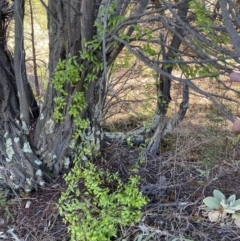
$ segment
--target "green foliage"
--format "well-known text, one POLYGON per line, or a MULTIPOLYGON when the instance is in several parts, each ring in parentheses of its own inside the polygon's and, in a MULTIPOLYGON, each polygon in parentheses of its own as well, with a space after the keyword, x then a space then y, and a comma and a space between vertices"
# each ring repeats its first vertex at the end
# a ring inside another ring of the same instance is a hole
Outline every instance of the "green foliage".
POLYGON ((109 6, 104 6, 103 4, 101 7, 100 5, 98 18, 94 25, 97 29, 98 30, 98 34, 101 38, 105 30, 105 34, 108 33, 116 27, 118 23, 122 21, 125 17, 123 16, 115 16, 115 10, 117 6, 117 1, 115 0, 109 4, 109 6), (107 17, 107 29, 104 29, 105 26, 104 25, 105 17, 107 17))
POLYGON ((64 84, 66 83, 70 83, 71 86, 76 86, 80 79, 80 73, 83 69, 85 67, 81 64, 79 64, 76 56, 70 56, 70 54, 66 60, 59 60, 57 65, 55 69, 54 75, 52 79, 52 81, 54 88, 65 96, 67 95, 67 93, 64 89, 64 84))
POLYGON ((203 7, 203 5, 202 1, 198 0, 191 0, 189 5, 190 9, 190 10, 194 11, 195 15, 195 24, 202 30, 207 34, 212 34, 213 32, 212 25, 213 27, 213 21, 211 18, 211 14, 212 12, 203 7))
POLYGON ((130 177, 127 183, 123 183, 117 173, 112 174, 107 171, 99 170, 95 165, 88 161, 85 166, 79 166, 73 169, 65 179, 68 184, 68 188, 62 195, 59 201, 59 210, 61 215, 64 215, 64 220, 68 223, 70 223, 69 230, 71 233, 71 240, 89 240, 104 241, 110 240, 111 237, 116 237, 119 227, 133 224, 139 220, 141 215, 141 207, 146 204, 146 200, 138 189, 139 177, 135 176, 130 177), (114 191, 108 187, 113 185, 115 186, 114 191), (77 184, 80 180, 81 192, 77 184))
POLYGON ((8 200, 9 191, 10 190, 5 187, 0 187, 0 209, 2 212, 3 217, 2 215, 2 217, 8 221, 14 221, 14 218, 12 214, 11 213, 10 208, 9 210, 10 205, 14 204, 15 202, 11 200, 8 200))
POLYGON ((63 111, 63 107, 66 105, 65 98, 63 97, 56 97, 55 96, 54 101, 56 104, 56 106, 54 110, 53 116, 56 121, 59 122, 63 121, 64 118, 61 112, 62 109, 63 111))
POLYGON ((153 45, 152 47, 148 42, 147 44, 143 44, 143 49, 144 53, 146 53, 150 56, 156 55, 156 52, 154 48, 153 49, 153 45))
POLYGON ((54 101, 56 104, 53 115, 54 119, 58 122, 62 122, 64 119, 64 115, 62 112, 65 105, 66 105, 68 94, 65 90, 65 85, 68 84, 72 87, 76 87, 76 85, 82 82, 82 89, 74 93, 71 97, 72 102, 67 111, 67 113, 74 117, 75 122, 81 131, 86 127, 86 120, 82 120, 80 117, 80 114, 87 106, 85 99, 84 92, 88 87, 88 84, 93 81, 97 80, 97 73, 103 69, 103 63, 97 60, 97 58, 92 51, 92 49, 100 48, 99 43, 97 44, 96 40, 92 40, 84 46, 87 48, 80 52, 79 57, 75 56, 68 55, 68 58, 65 60, 59 60, 53 75, 52 82, 54 89, 58 91, 60 96, 54 98, 54 101), (87 62, 90 61, 93 65, 92 71, 88 71, 83 81, 81 79, 81 74, 85 68, 83 64, 87 62), (79 123, 82 122, 82 124, 79 123))
MULTIPOLYGON (((213 19, 211 10, 205 8, 203 5, 202 1, 198 0, 191 0, 189 5, 191 12, 192 10, 195 14, 195 20, 194 22, 199 31, 203 31, 204 34, 215 44, 226 44, 230 41, 228 35, 222 32, 216 32, 214 28, 214 23, 215 19, 213 19)), ((192 43, 196 46, 199 44, 195 41, 192 43)))
MULTIPOLYGON (((70 54, 66 60, 59 60, 57 65, 55 69, 54 75, 52 79, 52 83, 54 88, 58 91, 60 96, 54 98, 54 101, 56 104, 53 115, 54 119, 58 122, 62 122, 64 120, 64 116, 62 112, 63 109, 66 104, 66 98, 68 95, 64 88, 65 84, 69 83, 72 87, 77 85, 77 84, 80 80, 80 74, 83 69, 83 64, 79 64, 76 56, 70 56, 70 54)), ((76 113, 81 108, 84 106, 86 107, 85 103, 85 99, 83 95, 81 95, 81 92, 78 92, 74 94, 73 98, 72 98, 74 103, 70 106, 69 114, 76 115, 76 113), (78 98, 80 94, 82 98, 78 98), (77 106, 77 110, 73 108, 77 106)))
POLYGON ((7 204, 7 197, 9 192, 8 189, 4 189, 0 188, 0 207, 1 209, 5 207, 7 204))
POLYGON ((182 64, 181 67, 182 70, 186 76, 186 77, 190 78, 194 78, 198 77, 199 78, 210 77, 211 81, 213 79, 211 78, 217 77, 219 76, 219 72, 216 68, 216 67, 208 63, 204 64, 206 65, 200 66, 196 65, 192 65, 182 64))
POLYGON ((92 41, 85 43, 85 49, 81 51, 78 57, 69 55, 66 60, 59 60, 52 79, 53 86, 57 92, 58 96, 54 98, 56 104, 53 115, 57 122, 63 121, 66 114, 70 115, 73 119, 76 127, 73 137, 74 143, 80 143, 75 150, 74 166, 71 170, 65 177, 67 188, 61 195, 58 204, 58 209, 64 220, 68 225, 68 230, 71 234, 71 240, 101 241, 108 240, 112 237, 116 237, 119 228, 126 225, 131 225, 140 220, 141 212, 141 207, 146 204, 146 200, 142 195, 138 188, 139 176, 131 176, 127 183, 123 183, 118 174, 112 174, 107 171, 99 170, 96 165, 90 162, 92 156, 96 154, 98 150, 92 136, 86 136, 90 129, 90 120, 81 118, 81 113, 88 107, 85 98, 85 92, 90 82, 97 80, 99 72, 103 70, 103 62, 99 61, 95 52, 101 50, 99 40, 96 36, 92 41), (66 92, 65 87, 68 85, 76 89, 71 96, 66 92), (68 107, 65 106, 68 101, 68 107))
MULTIPOLYGON (((134 241, 149 241, 154 239, 151 239, 155 237, 153 236, 157 236, 157 233, 156 232, 153 232, 149 234, 144 234, 142 233, 138 235, 134 238, 134 241)), ((125 241, 124 239, 123 241, 125 241)))

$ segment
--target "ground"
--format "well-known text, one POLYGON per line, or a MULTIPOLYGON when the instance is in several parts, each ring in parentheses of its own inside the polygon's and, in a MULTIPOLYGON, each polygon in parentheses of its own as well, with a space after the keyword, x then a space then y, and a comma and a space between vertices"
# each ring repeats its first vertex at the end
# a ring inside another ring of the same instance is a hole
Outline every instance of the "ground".
MULTIPOLYGON (((215 240, 240 240, 240 230, 229 218, 224 222, 210 223, 208 217, 204 216, 203 199, 207 196, 212 196, 213 189, 218 189, 227 196, 235 193, 238 199, 240 195, 239 185, 240 181, 240 150, 239 145, 228 129, 218 129, 219 125, 223 126, 224 122, 216 123, 210 122, 202 124, 194 124, 186 118, 178 128, 161 143, 161 155, 149 161, 142 162, 139 172, 141 176, 141 187, 152 184, 153 189, 146 194, 149 198, 149 202, 144 208, 141 222, 132 227, 124 227, 116 240, 156 240, 192 240, 196 241, 215 240), (159 189, 157 184, 160 176, 166 176, 166 191, 159 189), (143 239, 139 236, 144 233, 143 239)), ((56 204, 61 192, 65 187, 64 180, 60 177, 50 182, 47 186, 27 195, 21 192, 17 193, 9 192, 7 196, 7 202, 4 203, 4 198, 0 199, 0 240, 18 240, 61 241, 70 239, 66 227, 57 211, 56 204)), ((104 154, 108 161, 107 166, 114 171, 118 171, 124 179, 129 173, 129 166, 141 156, 142 161, 145 154, 139 147, 120 146, 116 142, 104 149, 104 154)))
MULTIPOLYGON (((138 147, 129 145, 123 146, 119 142, 105 144, 103 155, 106 160, 106 168, 119 173, 124 180, 130 175, 129 167, 136 162, 140 163, 139 172, 141 179, 139 187, 149 199, 148 203, 142 210, 142 219, 132 227, 122 227, 115 241, 159 241, 215 241, 240 240, 240 229, 233 222, 230 217, 222 222, 211 223, 206 215, 203 206, 203 199, 208 196, 212 196, 213 189, 217 189, 224 193, 227 197, 234 194, 240 199, 240 191, 239 187, 240 181, 240 138, 234 137, 231 131, 231 123, 221 116, 208 99, 191 92, 190 99, 190 107, 185 118, 172 134, 165 137, 161 143, 159 156, 149 159, 142 146, 138 147), (165 189, 159 183, 160 177, 166 177, 165 189), (145 186, 152 188, 146 192, 145 186)), ((56 205, 61 193, 66 188, 62 175, 55 180, 51 181, 44 187, 27 195, 21 192, 0 190, 0 240, 31 241, 60 241, 69 240, 67 228, 59 214, 56 205)), ((110 93, 107 104, 117 102, 109 108, 107 105, 104 128, 110 131, 123 131, 132 130, 141 126, 145 119, 153 114, 154 108, 156 102, 154 80, 148 70, 137 69, 137 73, 134 69, 129 72, 138 78, 121 79, 116 73, 117 86, 112 83, 115 92, 110 93), (112 98, 117 92, 118 98, 112 98), (112 116, 115 112, 120 114, 112 116)), ((175 113, 181 101, 180 94, 181 85, 173 82, 172 101, 166 117, 170 118, 175 113)), ((212 92, 216 91, 218 85, 207 80, 201 83, 202 89, 212 92)), ((237 116, 239 107, 230 103, 223 103, 237 116)), ((217 94, 225 94, 224 90, 219 89, 217 94)), ((240 97, 234 94, 230 97, 240 97)), ((127 71, 122 76, 126 76, 127 71)), ((120 68, 120 72, 124 71, 120 68)))

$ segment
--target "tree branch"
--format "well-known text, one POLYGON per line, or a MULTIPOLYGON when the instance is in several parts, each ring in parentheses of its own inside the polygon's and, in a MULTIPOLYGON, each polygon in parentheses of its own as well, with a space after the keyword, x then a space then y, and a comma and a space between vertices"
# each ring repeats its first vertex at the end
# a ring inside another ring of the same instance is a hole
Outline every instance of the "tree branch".
POLYGON ((224 22, 229 35, 232 41, 234 47, 239 56, 240 56, 240 37, 238 33, 234 27, 233 23, 230 17, 229 13, 227 9, 227 0, 219 0, 220 7, 221 9, 224 22))

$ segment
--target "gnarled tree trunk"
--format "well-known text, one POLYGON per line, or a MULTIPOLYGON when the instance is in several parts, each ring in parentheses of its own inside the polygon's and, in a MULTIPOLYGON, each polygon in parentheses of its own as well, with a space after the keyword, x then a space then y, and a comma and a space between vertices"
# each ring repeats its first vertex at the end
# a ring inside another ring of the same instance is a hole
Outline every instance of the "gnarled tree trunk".
MULTIPOLYGON (((14 71, 7 72, 2 66, 11 66, 4 48, 0 49, 3 53, 1 67, 2 74, 1 89, 3 93, 1 100, 1 111, 4 113, 1 124, 1 138, 6 148, 1 150, 2 157, 1 166, 1 179, 15 188, 23 188, 26 192, 36 188, 37 184, 44 185, 42 170, 46 167, 51 170, 57 175, 63 170, 68 168, 74 153, 76 145, 81 145, 81 138, 75 142, 71 143, 72 137, 76 129, 73 118, 68 113, 69 107, 72 103, 72 95, 77 91, 82 91, 85 96, 87 107, 79 113, 82 119, 88 119, 90 124, 84 131, 84 136, 92 140, 99 149, 104 136, 102 130, 102 113, 104 98, 106 94, 107 74, 108 67, 112 64, 124 47, 124 43, 115 41, 120 31, 112 32, 114 38, 110 38, 108 27, 109 16, 103 11, 112 6, 113 1, 104 0, 100 1, 88 0, 76 1, 72 0, 66 1, 50 0, 47 8, 49 33, 49 70, 51 79, 59 59, 64 60, 70 56, 79 56, 79 51, 84 50, 86 41, 92 40, 95 34, 99 40, 99 51, 94 53, 99 62, 104 62, 104 71, 95 72, 96 80, 90 82, 87 89, 83 88, 87 74, 93 71, 93 62, 78 59, 79 63, 84 65, 84 70, 80 73, 79 82, 75 87, 65 82, 64 89, 68 94, 65 98, 66 104, 62 111, 64 119, 61 123, 57 123, 52 116, 56 105, 54 98, 62 95, 53 86, 50 79, 42 111, 38 118, 38 109, 33 113, 36 107, 36 102, 26 78, 26 74, 24 58, 23 33, 24 0, 15 0, 15 12, 16 42, 14 56, 14 71), (33 115, 38 119, 34 131, 31 127, 33 115), (93 22, 104 26, 103 31, 98 31, 93 22)), ((120 0, 114 8, 115 16, 123 15, 128 12, 135 23, 139 20, 149 4, 149 0, 142 0, 134 4, 120 0), (131 12, 129 12, 128 6, 131 6, 131 12)), ((131 24, 123 24, 119 29, 127 36, 131 36, 135 29, 131 24)), ((154 128, 159 119, 153 118, 154 128)), ((139 130, 140 135, 146 130, 139 130)), ((5 28, 2 33, 6 32, 5 28)))
MULTIPOLYGON (((30 123, 34 121, 34 118, 38 118, 38 107, 35 100, 30 86, 25 77, 25 69, 23 45, 23 36, 21 30, 17 31, 15 37, 15 43, 16 41, 14 60, 12 58, 10 53, 7 49, 6 40, 6 28, 13 12, 13 6, 10 6, 7 1, 1 1, 0 4, 0 65, 0 116, 0 184, 6 183, 11 187, 15 189, 19 188, 23 188, 28 192, 38 185, 43 185, 42 172, 40 168, 41 162, 32 150, 31 135, 31 127, 30 123)), ((15 1, 15 24, 16 28, 23 24, 23 1, 15 1)))

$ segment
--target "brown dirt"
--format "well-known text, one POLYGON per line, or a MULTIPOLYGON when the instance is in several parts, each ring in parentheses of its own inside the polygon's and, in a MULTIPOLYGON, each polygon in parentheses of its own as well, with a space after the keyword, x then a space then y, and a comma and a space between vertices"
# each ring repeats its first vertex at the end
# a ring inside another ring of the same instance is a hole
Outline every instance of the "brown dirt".
POLYGON ((5 223, 2 225, 0 225, 0 241, 1 239, 1 235, 6 235, 6 239, 2 240, 13 240, 13 236, 6 232, 11 228, 15 229, 13 230, 14 234, 21 240, 36 241, 64 241, 69 239, 66 226, 59 215, 56 205, 61 192, 64 187, 63 182, 60 177, 52 183, 40 189, 36 192, 34 192, 27 194, 21 192, 17 193, 12 193, 8 200, 12 202, 10 205, 0 211, 0 217, 3 217, 5 223), (30 207, 26 209, 26 205, 30 202, 30 207))

